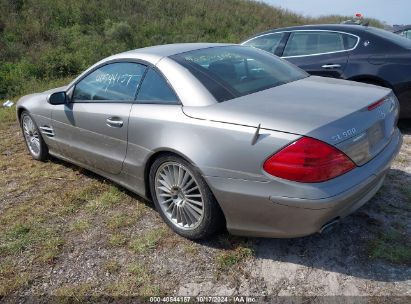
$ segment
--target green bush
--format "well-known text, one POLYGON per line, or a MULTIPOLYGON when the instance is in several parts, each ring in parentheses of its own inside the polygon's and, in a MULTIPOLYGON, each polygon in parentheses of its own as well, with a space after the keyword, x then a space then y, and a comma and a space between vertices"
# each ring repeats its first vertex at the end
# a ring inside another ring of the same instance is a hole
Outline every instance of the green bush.
MULTIPOLYGON (((73 77, 93 63, 111 54, 127 50, 151 45, 181 42, 238 42, 255 33, 272 28, 311 23, 331 23, 349 19, 342 16, 331 16, 312 19, 256 1, 238 0, 135 0, 121 1, 109 0, 105 1, 93 0, 0 0, 0 99, 20 95, 26 92, 27 84, 52 81, 64 77, 73 77)), ((372 24, 382 26, 378 21, 372 19, 372 24)))

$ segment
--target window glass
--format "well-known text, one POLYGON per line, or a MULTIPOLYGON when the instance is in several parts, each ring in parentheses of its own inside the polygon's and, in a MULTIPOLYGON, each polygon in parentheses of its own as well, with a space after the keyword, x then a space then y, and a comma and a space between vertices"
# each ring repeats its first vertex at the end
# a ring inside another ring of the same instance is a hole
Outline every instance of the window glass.
MULTIPOLYGON (((303 32, 294 32, 291 34, 287 44, 285 48, 283 56, 298 56, 305 55, 318 54, 339 51, 345 50, 343 36, 344 34, 332 32, 313 32, 305 31, 303 32)), ((355 45, 356 41, 350 40, 347 44, 355 45)))
POLYGON ((221 47, 215 47, 187 52, 172 56, 171 57, 190 71, 210 92, 216 99, 220 102, 267 89, 300 79, 304 78, 308 76, 305 72, 293 65, 271 54, 255 48, 240 46, 225 46, 221 47))
POLYGON ((277 33, 273 34, 270 34, 258 37, 251 40, 247 41, 244 45, 255 47, 269 52, 274 53, 281 41, 284 35, 284 33, 277 33))
POLYGON ((345 38, 347 42, 347 49, 351 49, 355 47, 357 43, 358 39, 357 37, 349 35, 344 35, 345 38))
POLYGON ((136 92, 146 67, 144 65, 133 63, 112 63, 104 66, 94 71, 81 80, 76 86, 73 93, 73 100, 111 100, 122 101, 126 100, 133 101, 135 98, 136 92))
POLYGON ((178 102, 178 99, 173 91, 170 87, 167 82, 159 73, 152 69, 149 69, 141 85, 140 90, 138 94, 137 100, 144 101, 149 101, 163 103, 170 103, 174 104, 178 102))

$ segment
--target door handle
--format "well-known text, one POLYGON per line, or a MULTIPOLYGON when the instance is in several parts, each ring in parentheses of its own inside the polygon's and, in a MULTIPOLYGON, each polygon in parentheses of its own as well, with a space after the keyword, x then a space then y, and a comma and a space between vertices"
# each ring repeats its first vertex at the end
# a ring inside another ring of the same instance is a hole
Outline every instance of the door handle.
POLYGON ((111 117, 106 119, 106 122, 109 127, 115 127, 120 128, 122 127, 124 122, 118 118, 116 117, 111 117))
POLYGON ((326 64, 321 67, 325 69, 341 68, 341 65, 339 64, 326 64))

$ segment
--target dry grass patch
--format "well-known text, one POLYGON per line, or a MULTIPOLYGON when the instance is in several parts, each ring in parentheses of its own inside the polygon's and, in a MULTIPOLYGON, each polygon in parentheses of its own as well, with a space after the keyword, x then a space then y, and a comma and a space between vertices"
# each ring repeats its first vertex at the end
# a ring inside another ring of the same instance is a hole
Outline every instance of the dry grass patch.
POLYGON ((25 287, 29 284, 30 276, 27 272, 22 272, 18 269, 14 260, 10 258, 7 258, 0 261, 0 298, 7 295, 11 292, 17 289, 25 287))
POLYGON ((162 239, 167 233, 167 232, 166 228, 158 228, 147 232, 147 233, 133 238, 130 242, 129 246, 132 251, 136 253, 145 253, 152 250, 159 244, 162 239))
POLYGON ((141 217, 143 213, 141 209, 136 206, 129 212, 119 212, 117 211, 111 214, 110 213, 106 222, 106 225, 108 229, 113 230, 124 228, 131 226, 137 223, 141 217))
POLYGON ((109 294, 114 297, 121 297, 125 295, 136 295, 144 297, 153 296, 158 296, 161 292, 159 287, 153 281, 153 279, 150 274, 150 269, 146 265, 139 262, 135 262, 130 264, 127 268, 127 272, 126 276, 122 278, 115 282, 109 284, 105 287, 105 291, 109 294))
POLYGON ((184 245, 184 249, 185 253, 191 256, 195 256, 199 253, 200 249, 200 246, 194 242, 188 241, 189 243, 184 245))
POLYGON ((115 274, 119 273, 122 267, 120 263, 117 260, 111 259, 109 260, 108 260, 103 263, 103 267, 104 271, 110 274, 115 274))
POLYGON ((228 236, 221 236, 219 241, 224 250, 216 256, 216 262, 219 270, 223 271, 227 271, 234 267, 239 265, 242 262, 252 257, 254 254, 251 241, 247 239, 239 238, 227 235, 228 236))
POLYGON ((89 229, 90 229, 90 225, 91 225, 89 220, 87 219, 79 219, 72 223, 70 227, 71 230, 76 232, 81 233, 89 229))
POLYGON ((88 282, 85 282, 77 284, 66 284, 54 290, 53 295, 57 297, 57 300, 61 303, 84 302, 85 297, 92 295, 92 291, 97 285, 96 283, 88 282))
POLYGON ((122 233, 115 233, 108 236, 108 244, 113 247, 120 247, 125 245, 128 241, 128 237, 122 233))

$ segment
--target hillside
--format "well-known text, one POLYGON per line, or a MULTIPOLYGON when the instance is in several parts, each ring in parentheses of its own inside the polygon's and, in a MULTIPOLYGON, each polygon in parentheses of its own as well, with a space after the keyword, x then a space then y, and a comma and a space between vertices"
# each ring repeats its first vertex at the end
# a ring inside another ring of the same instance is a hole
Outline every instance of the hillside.
MULTIPOLYGON (((66 78, 77 74, 96 61, 111 54, 126 50, 152 45, 179 42, 196 42, 200 41, 217 42, 238 42, 255 33, 272 28, 311 23, 331 23, 349 19, 342 16, 328 16, 315 19, 304 17, 286 10, 276 8, 259 2, 242 0, 124 0, 120 1, 76 0, 0 0, 0 99, 16 96, 47 87, 51 83, 59 83, 61 78, 66 78)), ((378 21, 373 21, 379 27, 378 21)))

